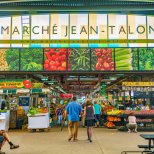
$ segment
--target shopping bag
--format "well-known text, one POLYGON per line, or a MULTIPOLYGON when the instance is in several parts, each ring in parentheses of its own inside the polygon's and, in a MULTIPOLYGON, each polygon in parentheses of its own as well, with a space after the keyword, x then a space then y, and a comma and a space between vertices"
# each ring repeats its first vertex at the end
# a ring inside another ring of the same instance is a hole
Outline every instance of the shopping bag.
POLYGON ((66 126, 67 122, 64 118, 61 123, 61 132, 65 126, 66 126))

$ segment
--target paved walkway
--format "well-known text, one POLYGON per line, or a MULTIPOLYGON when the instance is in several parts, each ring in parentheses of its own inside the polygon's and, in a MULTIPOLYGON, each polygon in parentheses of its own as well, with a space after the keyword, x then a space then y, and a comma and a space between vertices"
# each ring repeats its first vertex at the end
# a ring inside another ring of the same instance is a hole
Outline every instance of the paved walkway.
POLYGON ((91 143, 86 140, 87 139, 86 132, 86 128, 79 128, 79 141, 75 142, 68 142, 67 140, 68 136, 66 127, 61 133, 60 128, 51 128, 50 132, 35 132, 35 133, 11 131, 9 133, 12 140, 14 142, 17 144, 21 144, 19 149, 11 150, 9 149, 9 145, 6 143, 2 150, 6 152, 6 154, 119 154, 124 150, 139 150, 137 147, 138 144, 146 144, 146 141, 139 136, 140 133, 134 133, 120 132, 116 130, 111 130, 103 128, 95 128, 93 134, 93 142, 91 143))

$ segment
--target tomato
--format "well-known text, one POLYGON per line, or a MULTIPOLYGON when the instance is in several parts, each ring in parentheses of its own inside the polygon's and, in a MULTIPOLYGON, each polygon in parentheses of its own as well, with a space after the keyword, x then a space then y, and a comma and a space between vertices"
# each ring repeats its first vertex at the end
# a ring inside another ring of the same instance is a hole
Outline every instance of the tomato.
POLYGON ((55 49, 54 48, 50 48, 49 51, 50 54, 54 54, 55 53, 55 49))
POLYGON ((71 54, 71 49, 68 49, 68 58, 71 54))
POLYGON ((49 68, 49 64, 44 64, 44 68, 46 69, 49 68))
POLYGON ((55 61, 55 65, 56 67, 60 66, 60 62, 59 61, 55 61))
POLYGON ((62 48, 59 50, 61 55, 66 55, 66 49, 62 48))
POLYGON ((49 53, 47 52, 45 52, 45 55, 47 59, 50 59, 51 57, 49 53))
POLYGON ((59 61, 59 57, 57 56, 55 59, 55 61, 59 61))
POLYGON ((103 63, 103 59, 102 58, 98 58, 98 63, 101 64, 103 63))
POLYGON ((109 63, 113 62, 112 61, 112 58, 108 58, 105 60, 109 63))
POLYGON ((109 54, 112 54, 112 49, 108 48, 107 51, 109 54))
POLYGON ((51 66, 55 65, 55 61, 50 61, 49 65, 51 66))
POLYGON ((101 66, 98 62, 96 65, 96 70, 100 70, 101 66))
POLYGON ((61 70, 66 70, 66 68, 65 67, 61 67, 61 70))
POLYGON ((110 70, 114 70, 114 66, 113 68, 112 66, 110 70))
POLYGON ((57 69, 57 70, 61 70, 61 66, 60 65, 57 69))
POLYGON ((65 68, 66 68, 66 62, 62 62, 62 65, 61 66, 65 68))
POLYGON ((46 59, 44 63, 48 64, 49 62, 50 64, 50 60, 48 59, 46 59))
POLYGON ((57 70, 57 67, 53 65, 49 68, 52 70, 57 70))
POLYGON ((61 60, 66 60, 66 55, 62 55, 61 58, 61 60))
POLYGON ((107 54, 107 50, 106 49, 102 49, 102 54, 105 55, 107 54))
POLYGON ((57 57, 58 56, 54 55, 52 56, 52 60, 55 60, 57 57))
POLYGON ((106 62, 105 63, 104 61, 103 66, 105 70, 109 70, 110 66, 110 64, 106 62))
POLYGON ((96 52, 97 57, 101 57, 102 55, 103 54, 99 51, 100 52, 96 52))

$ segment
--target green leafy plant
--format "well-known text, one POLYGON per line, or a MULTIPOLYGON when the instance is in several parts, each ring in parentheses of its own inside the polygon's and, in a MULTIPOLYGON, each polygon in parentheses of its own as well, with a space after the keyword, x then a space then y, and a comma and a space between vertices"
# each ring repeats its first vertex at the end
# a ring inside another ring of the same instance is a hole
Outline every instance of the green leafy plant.
POLYGON ((154 70, 154 49, 152 48, 139 48, 139 70, 154 70))
POLYGON ((20 70, 25 71, 39 71, 43 70, 43 50, 41 49, 22 49, 21 52, 20 68, 20 70))
POLYGON ((6 52, 6 60, 9 68, 7 69, 10 71, 19 71, 19 49, 7 49, 6 52))

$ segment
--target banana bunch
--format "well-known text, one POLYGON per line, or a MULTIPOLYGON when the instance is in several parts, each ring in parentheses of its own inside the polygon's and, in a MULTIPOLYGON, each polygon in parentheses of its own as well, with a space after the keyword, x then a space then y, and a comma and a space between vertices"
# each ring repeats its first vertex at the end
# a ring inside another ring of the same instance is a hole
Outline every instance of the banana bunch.
POLYGON ((122 111, 120 110, 113 110, 108 112, 107 111, 107 115, 117 115, 122 113, 122 111))
POLYGON ((132 54, 131 49, 127 48, 116 48, 115 51, 115 56, 116 66, 116 70, 132 70, 132 54))

